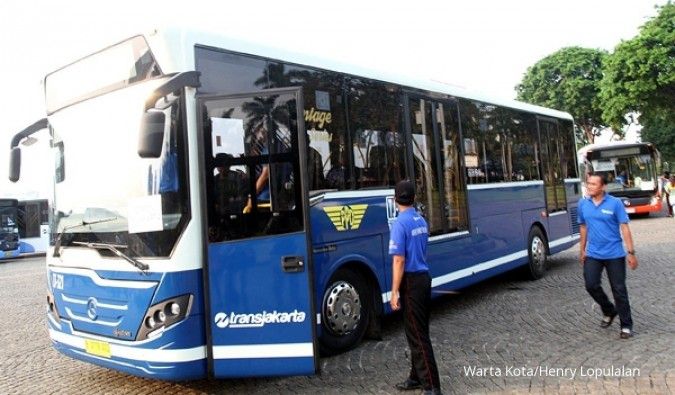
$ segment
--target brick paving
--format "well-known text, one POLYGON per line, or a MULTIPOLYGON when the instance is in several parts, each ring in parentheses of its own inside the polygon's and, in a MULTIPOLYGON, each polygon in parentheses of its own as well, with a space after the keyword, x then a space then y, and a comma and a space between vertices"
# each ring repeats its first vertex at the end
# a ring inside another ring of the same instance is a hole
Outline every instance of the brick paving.
MULTIPOLYGON (((675 394, 675 259, 673 253, 675 220, 661 216, 635 219, 631 223, 640 262, 638 270, 629 272, 628 285, 635 324, 635 338, 620 341, 617 321, 610 329, 599 329, 600 311, 585 292, 576 247, 552 257, 547 275, 539 281, 523 281, 514 274, 504 275, 434 302, 431 331, 445 394, 484 393, 514 394, 529 393, 587 394, 675 394), (612 376, 607 369, 623 369, 623 377, 612 376)), ((58 353, 51 347, 45 324, 45 280, 44 257, 0 262, 0 394, 152 394, 252 393, 269 394, 303 393, 350 394, 362 393, 379 394, 399 393, 392 386, 407 374, 409 363, 400 316, 387 317, 384 324, 382 341, 368 340, 352 351, 320 360, 321 374, 313 377, 270 378, 173 383, 137 378, 73 360, 58 353)))

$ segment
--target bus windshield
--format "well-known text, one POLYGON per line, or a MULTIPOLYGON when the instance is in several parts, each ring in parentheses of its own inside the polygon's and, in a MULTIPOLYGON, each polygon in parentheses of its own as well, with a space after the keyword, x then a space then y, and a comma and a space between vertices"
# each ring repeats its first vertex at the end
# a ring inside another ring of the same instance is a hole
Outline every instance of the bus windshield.
POLYGON ((74 241, 85 242, 108 242, 130 246, 127 254, 135 256, 165 256, 169 254, 178 235, 180 222, 184 219, 187 210, 184 171, 182 132, 178 98, 164 110, 166 121, 162 155, 155 159, 145 159, 138 156, 137 144, 145 100, 165 79, 156 79, 97 97, 59 111, 50 118, 53 136, 52 144, 55 156, 55 199, 53 233, 68 233, 72 235, 61 240, 64 246, 74 241))
POLYGON ((17 216, 17 210, 16 205, 4 204, 0 204, 0 232, 5 233, 18 233, 17 216))
POLYGON ((0 199, 0 259, 11 256, 19 250, 19 233, 17 217, 17 200, 11 199, 0 199))
POLYGON ((653 190, 656 186, 654 162, 649 154, 642 154, 633 156, 621 157, 611 157, 594 159, 590 162, 595 172, 606 173, 608 182, 607 187, 607 192, 618 191, 630 191, 653 190))

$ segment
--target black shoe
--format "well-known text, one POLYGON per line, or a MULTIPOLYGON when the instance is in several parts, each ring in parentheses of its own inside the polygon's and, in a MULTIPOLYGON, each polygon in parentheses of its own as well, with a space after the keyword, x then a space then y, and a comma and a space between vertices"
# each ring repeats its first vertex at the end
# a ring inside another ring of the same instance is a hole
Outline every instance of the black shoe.
POLYGON ((610 326, 617 315, 617 313, 614 314, 610 316, 604 316, 600 324, 600 325, 602 328, 606 328, 610 326))
POLYGON ((423 393, 425 395, 442 395, 442 393, 440 389, 432 389, 430 390, 424 390, 423 393))
POLYGON ((623 339, 628 339, 633 336, 632 330, 628 328, 622 328, 620 334, 620 338, 623 339))
POLYGON ((396 384, 396 388, 401 391, 408 391, 412 390, 421 389, 422 387, 421 383, 419 381, 408 378, 404 382, 396 384))

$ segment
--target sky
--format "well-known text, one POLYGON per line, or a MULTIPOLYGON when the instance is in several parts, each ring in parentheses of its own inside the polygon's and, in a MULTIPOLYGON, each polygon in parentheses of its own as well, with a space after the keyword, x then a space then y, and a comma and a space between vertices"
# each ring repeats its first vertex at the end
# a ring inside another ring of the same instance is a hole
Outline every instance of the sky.
POLYGON ((562 47, 575 46, 613 50, 616 45, 635 36, 641 26, 658 12, 654 6, 667 0, 523 0, 405 1, 344 0, 328 2, 299 0, 275 1, 167 1, 119 0, 107 2, 50 0, 9 0, 0 2, 0 85, 4 91, 0 96, 0 196, 48 197, 51 186, 51 162, 39 158, 51 157, 46 134, 41 134, 37 143, 23 149, 22 179, 14 185, 7 180, 10 138, 17 132, 45 115, 42 80, 46 74, 72 61, 127 37, 163 25, 201 26, 232 36, 243 37, 300 52, 307 52, 376 70, 443 82, 498 97, 515 99, 514 86, 519 83, 528 67, 562 47))

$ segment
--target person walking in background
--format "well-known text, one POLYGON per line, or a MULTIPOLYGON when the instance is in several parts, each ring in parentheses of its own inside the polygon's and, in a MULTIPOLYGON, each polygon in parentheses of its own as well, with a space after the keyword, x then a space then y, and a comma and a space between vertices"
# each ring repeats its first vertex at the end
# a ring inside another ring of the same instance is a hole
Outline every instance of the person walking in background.
POLYGON ((389 254, 393 256, 392 263, 392 285, 390 305, 393 311, 402 309, 404 320, 404 326, 411 357, 411 369, 407 379, 403 382, 396 385, 397 389, 404 391, 423 388, 425 394, 441 394, 439 375, 429 335, 430 302, 431 298, 431 279, 426 258, 426 249, 428 238, 428 227, 424 218, 418 214, 412 205, 414 201, 415 193, 414 184, 404 179, 395 186, 395 200, 399 213, 391 228, 389 247, 389 254))
POLYGON ((664 170, 663 176, 659 177, 658 182, 658 196, 660 200, 663 197, 668 210, 668 216, 673 218, 673 208, 668 199, 669 194, 666 188, 670 182, 670 172, 664 170))
POLYGON ((606 193, 605 190, 607 182, 604 175, 597 173, 592 173, 587 176, 586 182, 587 196, 579 200, 578 219, 580 226, 580 260, 583 268, 586 290, 600 306, 604 315, 599 326, 606 328, 610 326, 618 313, 621 325, 620 338, 627 339, 633 335, 633 325, 626 283, 626 263, 634 271, 638 266, 631 232, 629 226, 629 219, 624 206, 621 200, 606 193), (602 269, 606 269, 616 306, 610 302, 601 285, 602 269), (627 251, 622 247, 625 242, 627 251))
POLYGON ((664 191, 666 199, 666 203, 668 207, 669 213, 669 217, 673 217, 673 211, 675 207, 675 175, 671 175, 669 182, 666 183, 664 187, 664 191))

